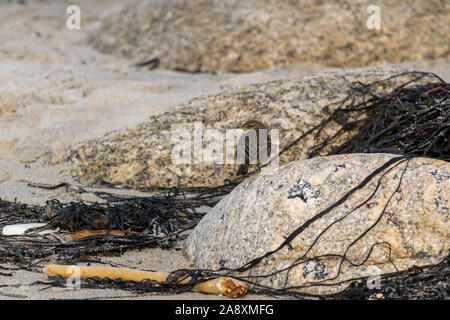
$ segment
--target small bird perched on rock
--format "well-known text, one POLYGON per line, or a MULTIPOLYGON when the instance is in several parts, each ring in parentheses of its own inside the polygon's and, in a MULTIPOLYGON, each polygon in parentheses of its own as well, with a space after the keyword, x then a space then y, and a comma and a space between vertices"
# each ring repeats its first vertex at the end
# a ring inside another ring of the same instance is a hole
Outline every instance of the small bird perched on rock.
MULTIPOLYGON (((271 150, 271 141, 267 131, 266 132, 266 146, 262 145, 260 147, 260 134, 261 134, 260 130, 268 130, 264 124, 258 121, 254 120, 249 120, 239 127, 246 132, 239 138, 237 147, 236 152, 237 157, 241 151, 239 150, 243 150, 245 154, 243 155, 245 160, 244 163, 241 163, 236 174, 239 176, 248 174, 248 169, 253 159, 257 161, 255 164, 259 166, 261 163, 261 155, 269 157, 271 150), (254 130, 256 135, 256 145, 250 143, 250 140, 248 132, 250 130, 254 130), (264 155, 264 151, 266 152, 264 155)), ((239 157, 236 158, 239 160, 239 157)))

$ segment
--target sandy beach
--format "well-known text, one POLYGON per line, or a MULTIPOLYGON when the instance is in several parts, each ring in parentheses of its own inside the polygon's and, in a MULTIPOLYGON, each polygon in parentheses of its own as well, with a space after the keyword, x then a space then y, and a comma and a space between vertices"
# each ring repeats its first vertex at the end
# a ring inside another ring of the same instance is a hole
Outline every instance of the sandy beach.
MULTIPOLYGON (((176 109, 177 105, 198 97, 215 94, 232 89, 244 88, 248 85, 274 80, 288 79, 336 71, 344 68, 311 63, 305 63, 241 73, 223 72, 215 74, 198 72, 192 73, 157 68, 153 70, 134 66, 138 61, 100 52, 88 44, 88 38, 104 18, 120 10, 132 1, 106 0, 93 1, 85 0, 75 1, 82 11, 81 29, 69 30, 66 26, 68 1, 10 1, 0 0, 0 199, 7 201, 16 201, 30 205, 44 205, 47 200, 56 199, 62 202, 79 201, 105 201, 90 193, 81 193, 64 188, 46 189, 31 187, 30 183, 58 184, 62 182, 75 185, 82 185, 69 172, 69 164, 48 165, 48 157, 55 151, 77 146, 89 140, 100 138, 112 132, 121 132, 133 127, 153 116, 176 109)), ((10 271, 0 270, 0 298, 5 299, 223 299, 224 297, 191 292, 178 295, 137 294, 129 291, 108 289, 91 289, 73 290, 29 284, 38 281, 46 282, 47 276, 40 272, 15 270, 11 276, 4 275, 10 271)), ((130 250, 119 256, 101 257, 104 261, 144 270, 169 271, 193 267, 180 250, 184 243, 178 243, 173 250, 154 249, 130 250)), ((435 59, 403 62, 394 65, 410 70, 434 72, 444 80, 450 82, 450 61, 448 56, 435 59)), ((150 193, 122 189, 121 194, 146 196, 150 193)), ((248 295, 241 299, 271 299, 267 296, 248 295)), ((89 181, 84 186, 89 189, 89 181)))

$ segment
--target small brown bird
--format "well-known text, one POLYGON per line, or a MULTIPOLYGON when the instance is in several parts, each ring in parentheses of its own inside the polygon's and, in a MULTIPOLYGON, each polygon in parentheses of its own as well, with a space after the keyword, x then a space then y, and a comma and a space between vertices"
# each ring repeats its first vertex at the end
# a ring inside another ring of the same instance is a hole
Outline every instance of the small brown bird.
POLYGON ((250 166, 255 159, 257 165, 261 165, 261 158, 265 156, 269 157, 271 150, 271 141, 267 131, 266 132, 267 141, 262 140, 262 146, 260 146, 260 130, 267 130, 265 124, 255 120, 251 120, 244 123, 240 128, 246 132, 239 138, 238 145, 236 150, 236 154, 238 161, 239 159, 238 154, 243 150, 245 154, 240 156, 245 159, 244 163, 240 164, 237 173, 238 176, 242 175, 246 175, 250 166), (248 133, 249 130, 254 130, 256 135, 256 145, 250 144, 250 139, 248 133))

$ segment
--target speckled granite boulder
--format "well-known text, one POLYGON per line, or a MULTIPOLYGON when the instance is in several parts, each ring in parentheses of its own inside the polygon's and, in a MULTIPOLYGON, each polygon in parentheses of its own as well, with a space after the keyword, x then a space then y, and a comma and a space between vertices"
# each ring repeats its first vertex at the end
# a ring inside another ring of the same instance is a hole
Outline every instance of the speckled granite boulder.
MULTIPOLYGON (((223 133, 225 129, 234 128, 250 119, 262 121, 272 129, 279 129, 280 150, 329 116, 323 109, 327 105, 329 110, 333 110, 337 103, 346 97, 354 82, 370 83, 380 80, 372 89, 374 93, 381 94, 388 92, 399 85, 416 77, 414 72, 391 78, 403 69, 387 67, 385 68, 366 68, 299 78, 262 83, 213 95, 208 95, 193 99, 174 110, 160 115, 156 115, 141 124, 130 129, 111 133, 104 136, 70 148, 53 153, 48 157, 51 163, 70 163, 72 176, 81 181, 91 183, 102 180, 110 183, 130 185, 140 187, 162 186, 166 187, 181 186, 212 186, 221 185, 228 179, 236 179, 236 165, 210 164, 177 164, 172 161, 172 153, 175 143, 171 135, 177 128, 185 128, 193 134, 193 121, 201 121, 204 129, 218 129, 223 133)), ((280 164, 305 158, 311 148, 322 140, 309 136, 300 143, 296 144, 280 157, 280 164)), ((342 126, 332 121, 323 132, 322 139, 333 134, 342 126)), ((336 139, 322 152, 323 156, 334 146, 340 144, 346 135, 340 139, 336 139)), ((364 97, 357 92, 354 96, 356 103, 364 97)), ((433 81, 432 77, 424 77, 423 82, 433 81)))
MULTIPOLYGON (((332 284, 349 279, 393 272, 411 267, 437 263, 446 257, 450 248, 449 210, 450 206, 450 163, 426 158, 415 158, 407 162, 399 162, 380 173, 364 187, 354 193, 343 203, 312 223, 288 245, 244 274, 251 276, 267 274, 286 268, 297 262, 299 263, 288 272, 283 272, 267 278, 250 278, 258 283, 277 288, 288 286, 303 286, 300 291, 323 294, 339 291, 349 284, 329 286, 307 286, 315 283, 332 284), (340 274, 338 270, 341 259, 338 255, 345 255, 348 260, 343 262, 340 274), (376 190, 379 179, 380 184, 374 196, 369 196, 376 190)), ((338 200, 353 188, 357 186, 373 171, 397 156, 388 154, 354 154, 314 158, 290 163, 276 171, 263 174, 247 179, 216 205, 200 222, 188 238, 185 247, 185 252, 197 268, 218 269, 222 266, 235 269, 277 247, 296 229, 338 200)))
POLYGON ((187 1, 173 0, 153 0, 130 5, 121 12, 116 13, 104 19, 100 28, 91 34, 89 41, 93 46, 103 52, 112 53, 142 62, 154 58, 160 59, 160 68, 196 72, 245 72, 298 63, 318 63, 330 66, 351 67, 390 62, 430 59, 449 55, 450 32, 449 28, 450 12, 449 2, 436 0, 421 1, 411 0, 404 1, 388 0, 374 2, 381 9, 381 30, 367 29, 366 22, 369 17, 367 9, 371 3, 363 0, 349 1, 317 1, 303 0, 291 1, 269 0, 191 0, 187 1))

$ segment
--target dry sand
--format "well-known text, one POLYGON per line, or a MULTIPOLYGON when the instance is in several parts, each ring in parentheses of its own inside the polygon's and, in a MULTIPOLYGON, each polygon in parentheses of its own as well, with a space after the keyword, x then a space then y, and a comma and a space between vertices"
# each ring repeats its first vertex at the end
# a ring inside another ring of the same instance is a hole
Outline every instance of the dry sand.
MULTIPOLYGON (((160 70, 151 71, 132 67, 133 62, 102 54, 85 45, 88 31, 98 26, 99 20, 111 10, 119 10, 123 1, 116 0, 74 1, 82 8, 82 30, 68 30, 65 26, 67 1, 28 1, 24 4, 0 0, 0 199, 42 205, 46 200, 56 198, 64 202, 75 200, 98 200, 93 195, 68 192, 63 188, 46 190, 29 187, 27 181, 45 183, 74 182, 71 177, 64 174, 61 167, 45 167, 40 158, 50 151, 71 145, 137 124, 152 115, 166 111, 191 98, 206 94, 213 94, 229 88, 259 82, 298 76, 333 70, 319 65, 296 65, 291 67, 240 74, 191 74, 160 70)), ((0 298, 25 299, 97 299, 112 298, 167 299, 209 299, 222 298, 195 293, 188 293, 174 296, 136 295, 127 291, 91 289, 75 290, 52 288, 41 290, 45 286, 28 286, 35 281, 46 281, 46 276, 41 273, 18 271, 12 276, 0 276, 0 298), (4 283, 14 287, 1 287, 4 283)), ((140 251, 130 251, 119 257, 106 257, 111 261, 139 269, 167 271, 190 266, 180 252, 175 250, 147 249, 140 251)), ((425 71, 433 71, 448 81, 450 77, 450 66, 448 60, 403 64, 425 71)), ((251 296, 245 298, 268 298, 251 296)))

